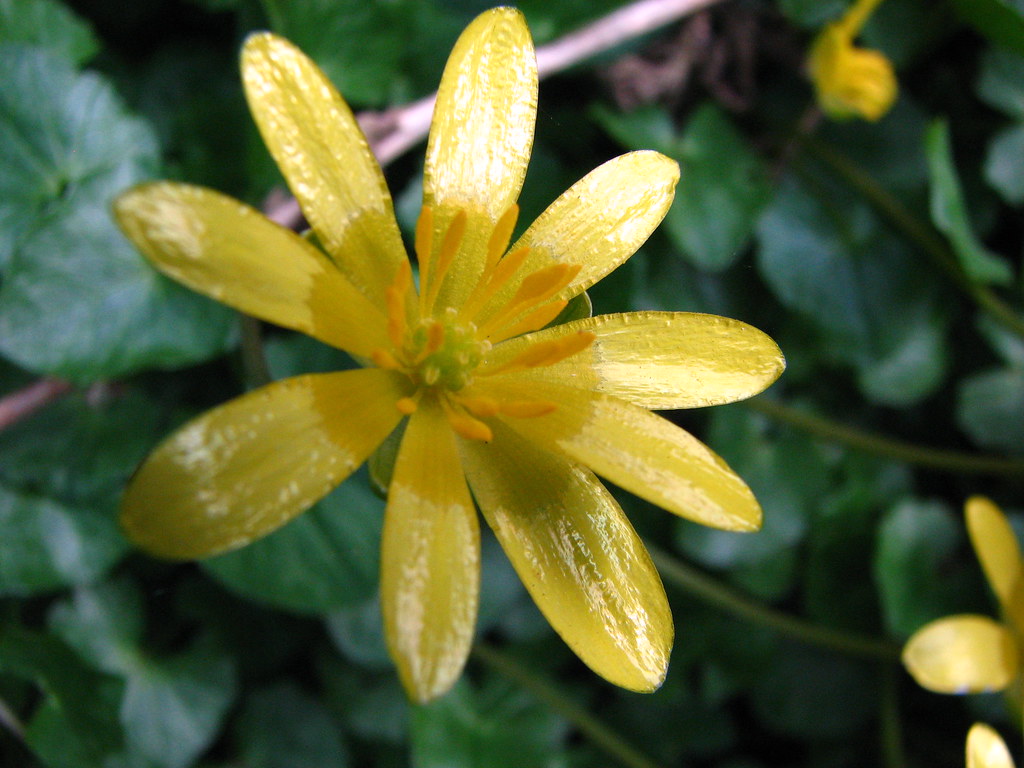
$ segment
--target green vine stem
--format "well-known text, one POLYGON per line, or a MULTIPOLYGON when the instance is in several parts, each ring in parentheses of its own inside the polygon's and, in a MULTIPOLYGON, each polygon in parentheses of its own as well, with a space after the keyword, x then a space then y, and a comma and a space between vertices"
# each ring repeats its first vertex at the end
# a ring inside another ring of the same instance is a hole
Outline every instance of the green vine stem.
POLYGON ((474 646, 472 655, 485 664, 512 681, 546 704, 571 723, 594 744, 627 768, 661 768, 660 766, 627 742, 615 731, 597 719, 581 706, 566 696, 552 683, 521 664, 513 657, 486 643, 480 642, 474 646))
POLYGON ((851 187, 860 193, 887 221, 933 260, 961 291, 967 295, 984 311, 1011 331, 1024 337, 1024 318, 997 295, 985 286, 974 283, 964 274, 955 255, 940 234, 916 216, 868 173, 839 151, 809 136, 802 136, 801 140, 811 155, 827 165, 851 187))
POLYGON ((683 589, 693 596, 736 617, 771 629, 798 641, 849 655, 891 662, 899 661, 900 648, 886 641, 817 625, 781 612, 753 601, 680 560, 647 543, 647 548, 662 577, 669 583, 683 589))
POLYGON ((907 764, 903 747, 902 726, 898 697, 898 666, 886 664, 880 670, 882 691, 879 703, 880 734, 882 762, 886 768, 902 768, 907 764))
POLYGON ((247 388, 252 389, 263 386, 273 381, 264 353, 260 320, 244 314, 240 316, 241 328, 241 352, 243 371, 247 388))
POLYGON ((763 398, 754 398, 743 403, 748 407, 772 419, 796 428, 822 439, 842 444, 855 449, 919 466, 964 474, 1004 475, 1024 479, 1024 460, 981 455, 926 447, 896 440, 864 431, 763 398))

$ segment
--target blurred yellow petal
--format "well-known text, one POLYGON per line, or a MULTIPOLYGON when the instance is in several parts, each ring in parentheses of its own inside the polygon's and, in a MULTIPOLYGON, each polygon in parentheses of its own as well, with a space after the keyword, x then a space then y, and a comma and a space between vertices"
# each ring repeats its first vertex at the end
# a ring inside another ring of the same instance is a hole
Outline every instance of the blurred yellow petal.
POLYGON ((347 104, 313 61, 287 41, 268 32, 249 36, 242 53, 243 80, 248 104, 265 143, 323 245, 353 283, 377 305, 383 307, 385 291, 394 278, 399 265, 406 257, 384 176, 347 104))
POLYGON ((158 269, 185 285, 245 313, 305 333, 359 355, 366 355, 386 342, 383 316, 319 250, 291 231, 276 224, 243 203, 209 189, 170 182, 159 182, 139 186, 121 195, 115 203, 115 215, 123 231, 158 269))
POLYGON ((990 727, 982 723, 977 723, 969 730, 966 746, 966 756, 967 768, 1014 768, 1014 762, 1004 742, 997 732, 990 727))
POLYGON ((501 343, 489 354, 482 371, 497 367, 515 358, 528 345, 585 331, 597 337, 589 347, 557 363, 520 374, 527 377, 604 392, 650 409, 694 408, 733 402, 758 394, 775 381, 785 368, 785 360, 775 341, 759 330, 738 320, 713 315, 649 311, 597 316, 560 325, 501 343))
POLYGON ((154 450, 130 480, 122 502, 121 522, 130 539, 155 556, 177 559, 201 558, 240 547, 278 528, 319 500, 355 470, 395 427, 400 417, 394 402, 405 394, 403 378, 376 368, 336 373, 308 375, 276 382, 209 411, 180 428, 154 450))
POLYGON ((897 97, 898 84, 891 62, 880 52, 855 46, 850 31, 840 23, 824 27, 813 45, 809 61, 809 69, 821 108, 832 117, 839 118, 861 117, 870 121, 877 121, 890 110, 897 97))
POLYGON ((1004 614, 1015 623, 1019 631, 1024 631, 1024 571, 1018 539, 1003 512, 989 499, 975 495, 967 501, 965 510, 968 530, 976 553, 988 580, 999 601, 1004 614))
POLYGON ((571 298, 597 282, 633 255, 662 221, 672 203, 680 169, 676 162, 656 152, 642 151, 626 154, 610 160, 592 171, 566 191, 539 216, 510 250, 529 247, 530 253, 517 279, 510 281, 491 303, 492 310, 503 305, 517 290, 524 276, 555 262, 580 265, 581 270, 567 287, 560 292, 559 298, 571 298))
POLYGON ((459 306, 471 290, 482 267, 492 229, 509 207, 517 200, 525 176, 533 141, 538 81, 532 40, 521 12, 504 6, 481 13, 463 32, 452 50, 440 83, 428 141, 424 172, 424 204, 433 207, 436 245, 460 209, 468 213, 467 230, 463 238, 463 247, 441 294, 442 305, 459 306))
POLYGON ((488 377, 478 388, 479 394, 501 401, 543 401, 558 405, 552 413, 531 418, 504 418, 513 429, 545 449, 560 452, 634 494, 687 519, 716 528, 741 531, 757 530, 761 524, 761 509, 748 487, 715 453, 679 427, 645 409, 614 397, 515 375, 488 377))
POLYGON ((913 635, 904 647, 902 659, 908 671, 921 686, 938 693, 959 694, 998 691, 1006 687, 1016 676, 1018 668, 1018 652, 1013 636, 1006 627, 985 616, 973 615, 958 615, 940 619, 927 624, 913 635))
POLYGON ((493 443, 462 441, 468 476, 480 508, 540 610, 573 651, 598 674, 617 685, 636 691, 653 691, 664 679, 673 638, 672 619, 660 579, 639 539, 612 496, 588 470, 535 447, 499 424, 495 428, 493 443))
POLYGON ((382 546, 381 603, 388 646, 410 698, 421 704, 445 693, 460 676, 470 649, 475 627, 479 587, 479 533, 476 513, 464 478, 453 433, 437 403, 425 400, 411 417, 400 447, 388 495, 382 546))

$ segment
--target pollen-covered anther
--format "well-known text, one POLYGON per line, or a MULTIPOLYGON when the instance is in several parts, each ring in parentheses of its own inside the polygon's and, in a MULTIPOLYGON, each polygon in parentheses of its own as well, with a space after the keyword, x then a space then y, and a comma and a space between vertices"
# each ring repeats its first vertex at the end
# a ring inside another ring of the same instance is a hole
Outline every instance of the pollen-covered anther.
POLYGON ((480 330, 482 337, 498 340, 510 337, 506 332, 497 337, 497 332, 502 330, 506 325, 531 308, 551 299, 569 285, 581 270, 582 265, 559 263, 536 271, 526 276, 515 294, 505 307, 487 321, 480 330))
POLYGON ((371 359, 377 367, 388 370, 397 370, 401 368, 401 364, 393 354, 384 348, 376 348, 371 353, 371 359))
POLYGON ((403 259, 399 264, 394 281, 386 290, 385 294, 387 314, 387 328, 389 337, 394 347, 400 347, 405 336, 408 326, 406 311, 406 303, 409 291, 412 285, 411 267, 408 261, 403 259))
POLYGON ((501 409, 501 404, 496 399, 484 396, 462 396, 454 398, 455 402, 462 406, 474 416, 483 418, 492 417, 498 414, 501 409))
POLYGON ((588 331, 580 331, 561 338, 538 342, 531 345, 514 358, 494 368, 481 372, 481 375, 489 375, 552 365, 580 352, 588 348, 596 338, 596 334, 588 331))
POLYGON ((485 442, 490 442, 493 438, 493 432, 488 425, 461 409, 454 406, 444 398, 442 402, 446 417, 453 430, 460 436, 467 439, 485 442))
POLYGON ((505 401, 500 403, 500 413, 503 415, 518 418, 535 418, 550 414, 557 409, 557 405, 549 401, 505 401))
POLYGON ((398 411, 405 415, 410 415, 416 411, 418 407, 417 399, 410 397, 402 397, 396 403, 396 407, 398 411))

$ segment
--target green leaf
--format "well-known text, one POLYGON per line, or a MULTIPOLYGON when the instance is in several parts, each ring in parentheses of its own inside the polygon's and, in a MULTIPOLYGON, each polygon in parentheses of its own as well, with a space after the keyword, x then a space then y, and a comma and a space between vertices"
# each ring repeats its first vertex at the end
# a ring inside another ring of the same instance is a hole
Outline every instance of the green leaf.
POLYGON ((367 106, 384 106, 392 94, 392 83, 399 76, 408 33, 400 15, 393 13, 392 4, 362 0, 311 0, 301 3, 277 3, 272 6, 271 21, 274 31, 288 38, 316 61, 348 102, 367 106))
POLYGON ((139 256, 111 222, 108 205, 119 191, 152 175, 158 151, 148 125, 128 115, 110 86, 96 74, 77 75, 68 63, 44 51, 13 44, 0 44, 0 71, 5 72, 5 86, 0 96, 0 193, 0 354, 31 370, 83 382, 122 374, 150 366, 176 367, 207 359, 225 350, 232 338, 233 313, 160 277, 139 256))
POLYGON ((682 176, 673 205, 666 217, 665 224, 669 235, 688 258, 701 268, 714 271, 728 268, 741 256, 751 237, 758 217, 770 195, 767 174, 759 158, 721 110, 709 104, 698 109, 691 118, 682 136, 678 155, 682 176))
POLYGON ((128 547, 111 516, 87 507, 74 508, 36 496, 14 492, 0 485, 0 596, 25 597, 95 580, 99 578, 123 556, 128 547))
POLYGON ((184 768, 194 763, 196 759, 214 740, 235 694, 235 675, 232 660, 210 644, 198 643, 188 651, 166 660, 150 661, 138 666, 126 680, 125 694, 121 707, 121 718, 128 744, 136 751, 156 765, 166 768, 184 768))
POLYGON ((344 483, 312 509, 298 517, 283 528, 245 548, 204 561, 203 568, 219 581, 240 594, 284 609, 301 613, 321 614, 343 607, 357 605, 375 592, 377 581, 383 504, 372 494, 361 474, 344 483))
POLYGON ((790 645, 781 649, 753 692, 753 703, 759 718, 771 729, 782 734, 804 739, 832 739, 851 738, 877 710, 876 674, 870 665, 833 654, 797 645, 790 645))
POLYGON ((54 0, 0 0, 0 43, 15 42, 40 46, 76 65, 81 65, 93 57, 99 49, 99 45, 89 25, 61 3, 54 0))
POLYGON ((412 765, 418 768, 545 768, 550 765, 551 750, 556 747, 564 732, 564 727, 549 709, 522 692, 503 685, 494 685, 476 692, 464 681, 457 684, 450 693, 430 704, 414 708, 411 735, 412 765))
POLYGON ((110 674, 129 675, 141 662, 138 652, 143 630, 142 597, 135 585, 127 579, 76 589, 70 599, 56 604, 51 611, 49 621, 51 628, 83 658, 96 668, 110 674))
POLYGON ((988 50, 983 54, 980 74, 977 85, 977 93, 980 98, 994 108, 1017 120, 1024 120, 1024 55, 1011 51, 997 48, 988 50))
POLYGON ((237 732, 244 764, 248 768, 346 768, 349 763, 340 727, 320 702, 304 693, 295 684, 285 683, 261 690, 249 697, 239 718, 237 732))
POLYGON ((779 5, 783 13, 793 22, 803 27, 814 29, 822 26, 827 22, 837 20, 848 6, 845 0, 780 0, 779 5))
POLYGON ((980 33, 994 43, 1004 46, 1024 55, 1024 17, 1019 3, 1014 0, 952 0, 953 7, 961 18, 976 29, 980 33))
POLYGON ((956 414, 957 424, 980 447, 1017 454, 1024 452, 1024 368, 1008 368, 987 371, 969 376, 962 382, 958 392, 956 414))
POLYGON ((879 588, 885 621, 890 632, 904 639, 930 620, 970 608, 964 600, 965 586, 962 569, 950 569, 950 561, 964 540, 963 525, 942 503, 908 500, 898 504, 887 512, 878 529, 874 568, 875 580, 879 588))
POLYGON ((996 134, 989 145, 985 160, 984 169, 985 178, 989 185, 999 193, 1006 202, 1012 205, 1019 205, 1024 202, 1024 124, 1016 124, 996 134))
POLYGON ((45 699, 28 724, 27 737, 30 746, 39 754, 54 758, 46 763, 61 768, 88 768, 102 764, 103 757, 121 748, 121 734, 113 714, 107 706, 111 687, 118 687, 117 681, 88 669, 65 644, 50 636, 13 627, 0 629, 0 672, 32 681, 42 689, 45 699))
POLYGON ((1006 285, 1012 281, 1012 271, 1002 258, 984 248, 973 231, 953 160, 948 123, 944 121, 935 121, 925 135, 925 146, 931 174, 931 217, 936 227, 948 237, 964 271, 971 280, 978 283, 1006 285))
POLYGON ((874 402, 900 406, 914 404, 938 387, 945 373, 947 351, 945 337, 948 309, 942 305, 936 282, 921 278, 919 261, 881 225, 860 199, 846 197, 843 190, 829 187, 799 186, 789 179, 782 184, 757 227, 760 241, 758 265, 765 280, 783 305, 804 315, 819 335, 818 349, 838 361, 856 367, 862 392, 874 402))
POLYGON ((743 252, 753 232, 756 221, 770 194, 767 175, 759 158, 721 110, 711 104, 705 104, 693 114, 683 134, 676 140, 671 120, 664 111, 650 108, 626 115, 617 115, 605 109, 596 111, 596 117, 614 137, 630 149, 657 149, 680 162, 681 178, 673 204, 665 220, 666 230, 674 243, 692 263, 705 270, 717 271, 730 267, 743 252))

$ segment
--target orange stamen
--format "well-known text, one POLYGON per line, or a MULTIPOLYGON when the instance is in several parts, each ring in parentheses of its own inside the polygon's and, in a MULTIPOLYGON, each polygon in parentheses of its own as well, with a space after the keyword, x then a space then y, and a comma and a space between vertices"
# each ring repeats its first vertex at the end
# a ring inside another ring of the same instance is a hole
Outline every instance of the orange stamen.
POLYGON ((406 299, 412 284, 411 273, 411 267, 408 260, 403 259, 400 263, 393 283, 385 291, 387 318, 387 328, 389 337, 395 347, 400 348, 403 342, 407 328, 406 305, 406 299))
POLYGON ((464 407, 474 416, 486 418, 496 416, 501 410, 501 404, 496 400, 492 398, 484 396, 460 396, 455 398, 456 402, 464 407))
POLYGON ((421 289, 420 293, 423 293, 422 288, 425 283, 429 270, 429 263, 432 249, 433 231, 433 212, 430 206, 424 205, 421 210, 420 215, 417 221, 414 245, 420 272, 421 289))
POLYGON ((503 415, 519 418, 532 418, 546 415, 556 410, 557 404, 547 401, 509 401, 500 404, 500 410, 503 415))
POLYGON ((423 311, 429 312, 435 302, 446 274, 458 251, 465 233, 467 222, 467 215, 465 210, 459 210, 451 221, 443 239, 436 261, 432 264, 428 280, 423 280, 421 294, 426 296, 423 311))
POLYGON ((479 311, 512 277, 523 264, 531 249, 523 246, 508 254, 498 262, 490 271, 486 271, 482 274, 480 283, 462 310, 461 316, 470 321, 479 311))
POLYGON ((492 375, 513 370, 521 370, 552 365, 580 352, 589 347, 596 338, 596 334, 588 331, 581 331, 561 338, 538 342, 529 346, 515 358, 495 368, 481 372, 481 375, 492 375))
POLYGON ((380 368, 388 370, 397 370, 401 368, 401 364, 392 353, 382 348, 376 348, 371 353, 371 358, 375 364, 380 368))
POLYGON ((507 249, 518 218, 519 208, 517 204, 512 204, 501 216, 495 226, 488 243, 487 259, 484 270, 486 276, 497 264, 502 255, 507 249))
POLYGON ((532 305, 536 305, 553 297, 571 283, 583 266, 560 263, 539 270, 526 277, 509 303, 480 329, 480 336, 485 338, 489 337, 532 305))
POLYGON ((418 403, 414 398, 408 397, 402 397, 396 403, 397 408, 403 415, 410 415, 418 409, 418 403))
POLYGON ((464 412, 454 409, 446 399, 441 399, 448 422, 456 433, 466 439, 489 442, 493 439, 493 432, 486 424, 464 412))
POLYGON ((490 341, 495 344, 506 339, 543 328, 555 319, 568 304, 568 300, 556 300, 542 306, 526 315, 517 323, 490 337, 490 341))

